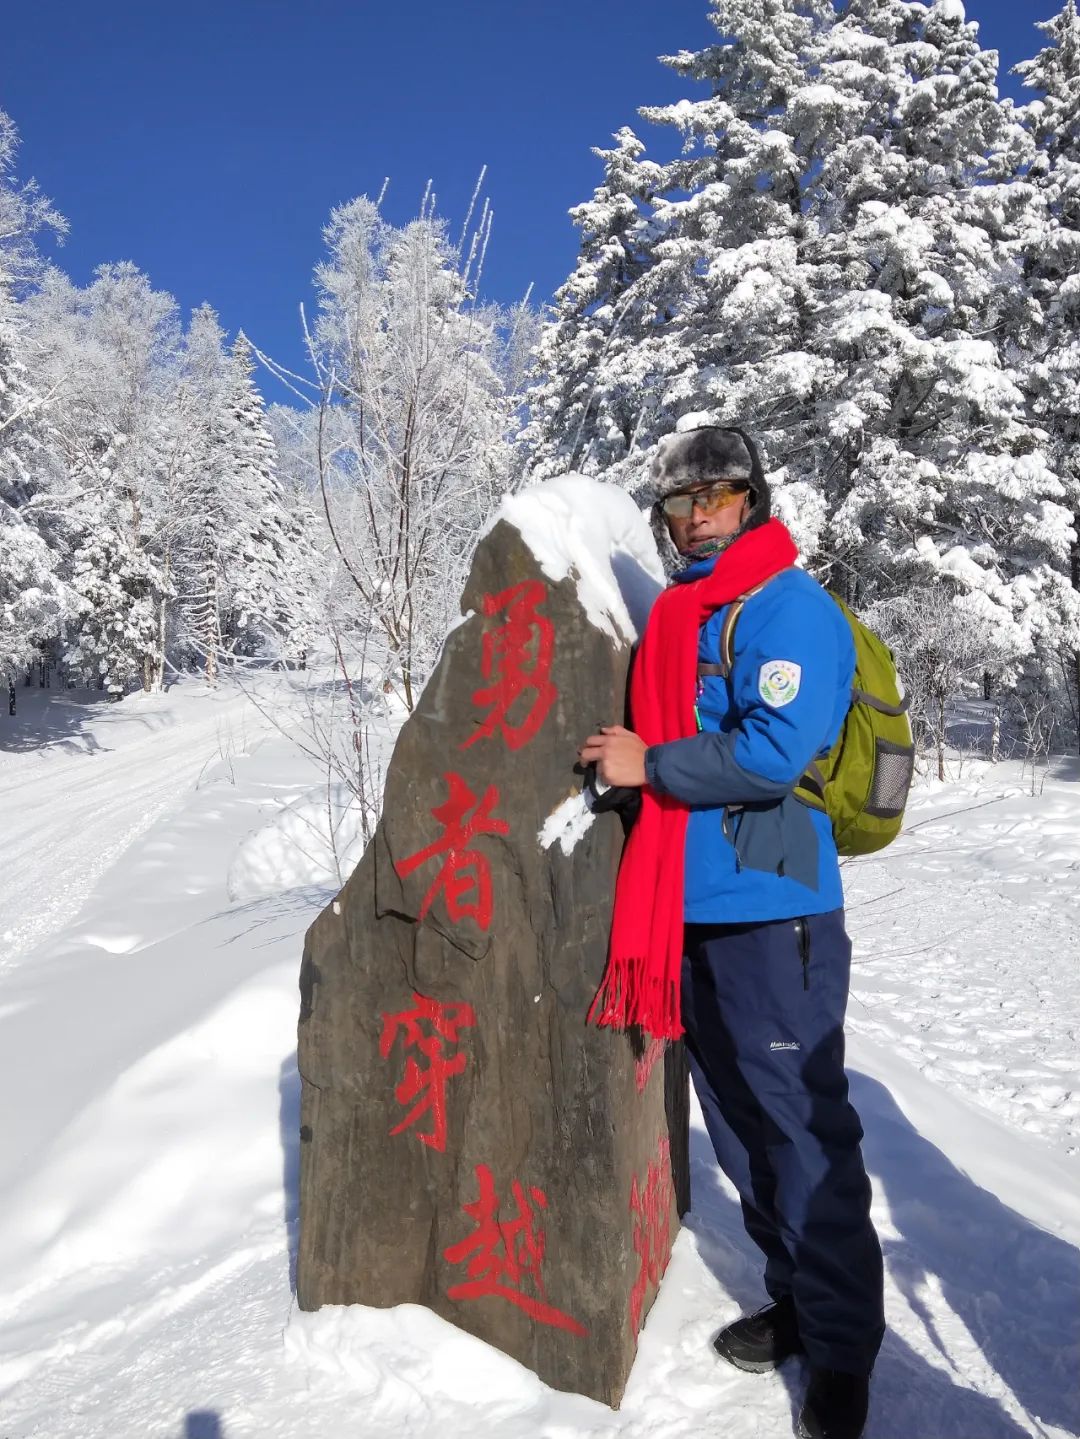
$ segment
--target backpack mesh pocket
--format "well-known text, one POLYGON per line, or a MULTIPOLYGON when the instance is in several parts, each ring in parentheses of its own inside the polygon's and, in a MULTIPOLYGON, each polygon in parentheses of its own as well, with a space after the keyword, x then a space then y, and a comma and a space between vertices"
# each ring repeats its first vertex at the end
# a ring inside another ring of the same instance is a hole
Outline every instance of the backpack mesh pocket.
POLYGON ((913 776, 915 752, 913 746, 902 746, 877 738, 875 746, 874 773, 864 812, 871 817, 885 820, 898 818, 903 814, 913 776))

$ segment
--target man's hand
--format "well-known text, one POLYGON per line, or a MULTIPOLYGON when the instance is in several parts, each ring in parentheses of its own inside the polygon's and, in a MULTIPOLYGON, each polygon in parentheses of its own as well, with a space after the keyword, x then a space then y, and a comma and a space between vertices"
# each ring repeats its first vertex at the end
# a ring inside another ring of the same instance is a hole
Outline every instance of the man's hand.
POLYGON ((599 733, 589 736, 578 752, 583 764, 595 763, 601 781, 612 786, 642 787, 646 782, 644 760, 646 745, 637 735, 621 726, 600 727, 599 733))

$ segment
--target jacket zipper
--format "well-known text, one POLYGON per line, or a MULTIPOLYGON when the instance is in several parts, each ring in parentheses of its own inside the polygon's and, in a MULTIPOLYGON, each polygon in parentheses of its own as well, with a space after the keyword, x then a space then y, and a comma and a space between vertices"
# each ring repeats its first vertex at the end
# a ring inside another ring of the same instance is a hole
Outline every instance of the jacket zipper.
POLYGON ((805 918, 797 918, 794 922, 795 933, 802 966, 804 991, 808 991, 809 985, 810 938, 808 925, 805 918))
POLYGON ((742 867, 737 847, 739 829, 744 812, 744 807, 740 804, 724 806, 721 821, 722 831, 725 837, 731 842, 734 852, 736 873, 741 873, 742 867))

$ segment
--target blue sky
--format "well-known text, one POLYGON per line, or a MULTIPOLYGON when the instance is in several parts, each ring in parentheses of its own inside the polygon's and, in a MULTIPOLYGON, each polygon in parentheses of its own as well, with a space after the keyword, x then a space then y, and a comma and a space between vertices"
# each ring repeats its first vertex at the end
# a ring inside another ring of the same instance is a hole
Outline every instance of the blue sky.
MULTIPOLYGON (((23 137, 19 174, 35 177, 71 222, 70 238, 55 258, 81 284, 102 261, 131 259, 186 310, 207 298, 231 333, 243 326, 258 346, 291 366, 300 363, 298 304, 311 298, 310 272, 320 255, 320 232, 332 206, 391 181, 384 212, 397 223, 414 214, 429 177, 456 234, 482 164, 496 218, 483 287, 491 298, 512 302, 533 282, 535 298, 548 299, 575 262, 576 234, 565 212, 592 193, 602 171, 591 151, 625 123, 652 139, 635 107, 680 97, 686 86, 655 61, 658 54, 698 47, 714 37, 704 0, 186 0, 40 0, 6 9, 0 56, 0 106, 13 116, 23 137)), ((1031 24, 1060 10, 1059 0, 968 0, 968 17, 980 21, 982 42, 1000 49, 1004 69, 1042 44, 1031 24)), ((1015 81, 1003 75, 1003 89, 1019 94, 1015 81)))

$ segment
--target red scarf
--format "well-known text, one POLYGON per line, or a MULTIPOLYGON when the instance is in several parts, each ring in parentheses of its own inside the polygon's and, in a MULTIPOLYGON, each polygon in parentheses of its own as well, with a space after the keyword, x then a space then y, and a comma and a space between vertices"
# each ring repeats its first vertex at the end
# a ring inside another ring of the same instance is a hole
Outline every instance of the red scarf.
MULTIPOLYGON (((621 1030, 634 1024, 658 1039, 678 1038, 683 1032, 680 1014, 680 975, 683 945, 684 851, 689 808, 672 796, 655 793, 647 784, 642 790, 642 806, 623 853, 617 881, 608 964, 602 984, 589 1011, 589 1020, 621 1030)), ((799 552, 782 522, 773 519, 739 537, 718 559, 710 573, 700 579, 672 585, 657 598, 634 662, 630 686, 631 723, 647 747, 694 735, 699 633, 701 626, 718 609, 793 564, 799 552)))

